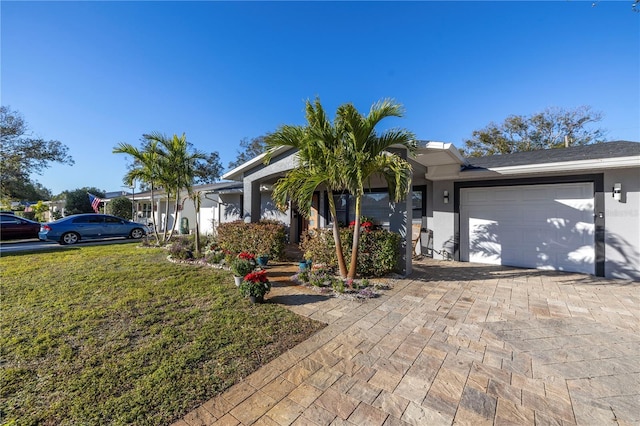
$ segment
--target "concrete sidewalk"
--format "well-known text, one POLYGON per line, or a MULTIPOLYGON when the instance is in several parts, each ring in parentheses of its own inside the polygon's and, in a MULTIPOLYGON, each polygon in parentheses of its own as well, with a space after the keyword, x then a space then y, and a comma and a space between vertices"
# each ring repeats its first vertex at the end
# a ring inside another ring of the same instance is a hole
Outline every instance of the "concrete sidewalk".
MULTIPOLYGON (((286 285, 286 278, 279 278, 268 298, 298 313, 330 324, 326 328, 179 420, 175 425, 452 425, 639 425, 640 417, 640 283, 609 280, 583 275, 429 260, 415 264, 413 276, 389 282, 394 287, 366 303, 323 297, 304 287, 286 285)), ((284 277, 295 269, 283 264, 272 269, 275 276, 284 277)))

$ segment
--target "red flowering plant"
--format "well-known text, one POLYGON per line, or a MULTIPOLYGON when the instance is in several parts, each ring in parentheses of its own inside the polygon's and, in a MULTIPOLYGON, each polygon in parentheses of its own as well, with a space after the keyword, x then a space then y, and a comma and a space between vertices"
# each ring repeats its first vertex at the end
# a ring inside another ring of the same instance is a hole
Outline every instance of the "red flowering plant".
POLYGON ((248 274, 256 268, 255 259, 255 255, 248 252, 242 252, 231 260, 230 267, 233 275, 239 277, 243 277, 248 274))
POLYGON ((261 297, 270 291, 271 285, 268 279, 266 270, 261 270, 257 271, 251 272, 244 276, 243 280, 239 287, 240 293, 245 297, 253 296, 254 297, 261 297))
POLYGON ((255 259, 255 255, 249 252, 244 251, 238 254, 238 258, 247 260, 251 261, 255 259))
MULTIPOLYGON (((369 232, 374 228, 374 224, 372 220, 368 218, 363 216, 361 219, 360 227, 366 232, 369 232)), ((355 220, 351 221, 349 225, 350 227, 354 227, 355 225, 355 220)))

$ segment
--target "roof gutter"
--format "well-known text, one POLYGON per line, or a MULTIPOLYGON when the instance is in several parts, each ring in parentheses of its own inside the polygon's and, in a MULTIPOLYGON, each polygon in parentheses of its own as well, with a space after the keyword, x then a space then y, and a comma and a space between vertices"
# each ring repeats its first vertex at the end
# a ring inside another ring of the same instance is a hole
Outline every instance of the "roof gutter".
POLYGON ((469 170, 460 173, 459 178, 481 178, 489 175, 493 176, 500 175, 505 176, 540 173, 559 172, 605 169, 614 169, 636 167, 640 167, 640 156, 629 156, 627 157, 583 160, 542 164, 534 164, 469 170))

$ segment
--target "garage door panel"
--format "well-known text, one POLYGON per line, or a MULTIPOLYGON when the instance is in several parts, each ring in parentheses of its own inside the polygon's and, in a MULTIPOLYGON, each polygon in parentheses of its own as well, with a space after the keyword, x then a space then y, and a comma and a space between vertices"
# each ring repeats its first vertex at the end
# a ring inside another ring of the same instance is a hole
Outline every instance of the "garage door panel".
POLYGON ((595 263, 593 183, 574 184, 535 185, 504 187, 461 189, 461 221, 466 222, 461 237, 461 259, 474 262, 546 269, 553 269, 587 273, 595 273, 595 263))
POLYGON ((515 189, 511 190, 504 190, 496 192, 491 192, 491 198, 495 201, 501 202, 504 201, 519 201, 520 197, 519 192, 515 189))
POLYGON ((548 224, 548 210, 543 207, 539 205, 534 206, 528 206, 528 208, 521 208, 521 222, 522 226, 534 227, 538 229, 543 225, 548 224))
POLYGON ((465 194, 466 198, 463 202, 468 202, 476 204, 477 203, 481 204, 487 200, 491 199, 491 192, 487 190, 478 190, 473 192, 469 192, 465 194))

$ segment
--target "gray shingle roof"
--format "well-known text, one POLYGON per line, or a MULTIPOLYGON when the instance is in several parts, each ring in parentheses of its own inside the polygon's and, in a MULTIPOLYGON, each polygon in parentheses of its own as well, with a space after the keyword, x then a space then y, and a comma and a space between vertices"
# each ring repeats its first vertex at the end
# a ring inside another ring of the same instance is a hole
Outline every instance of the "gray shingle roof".
POLYGON ((640 143, 627 141, 613 141, 611 142, 600 143, 589 145, 572 147, 531 151, 474 158, 467 158, 469 165, 463 168, 466 170, 482 168, 490 168, 562 162, 636 156, 640 156, 640 143))

